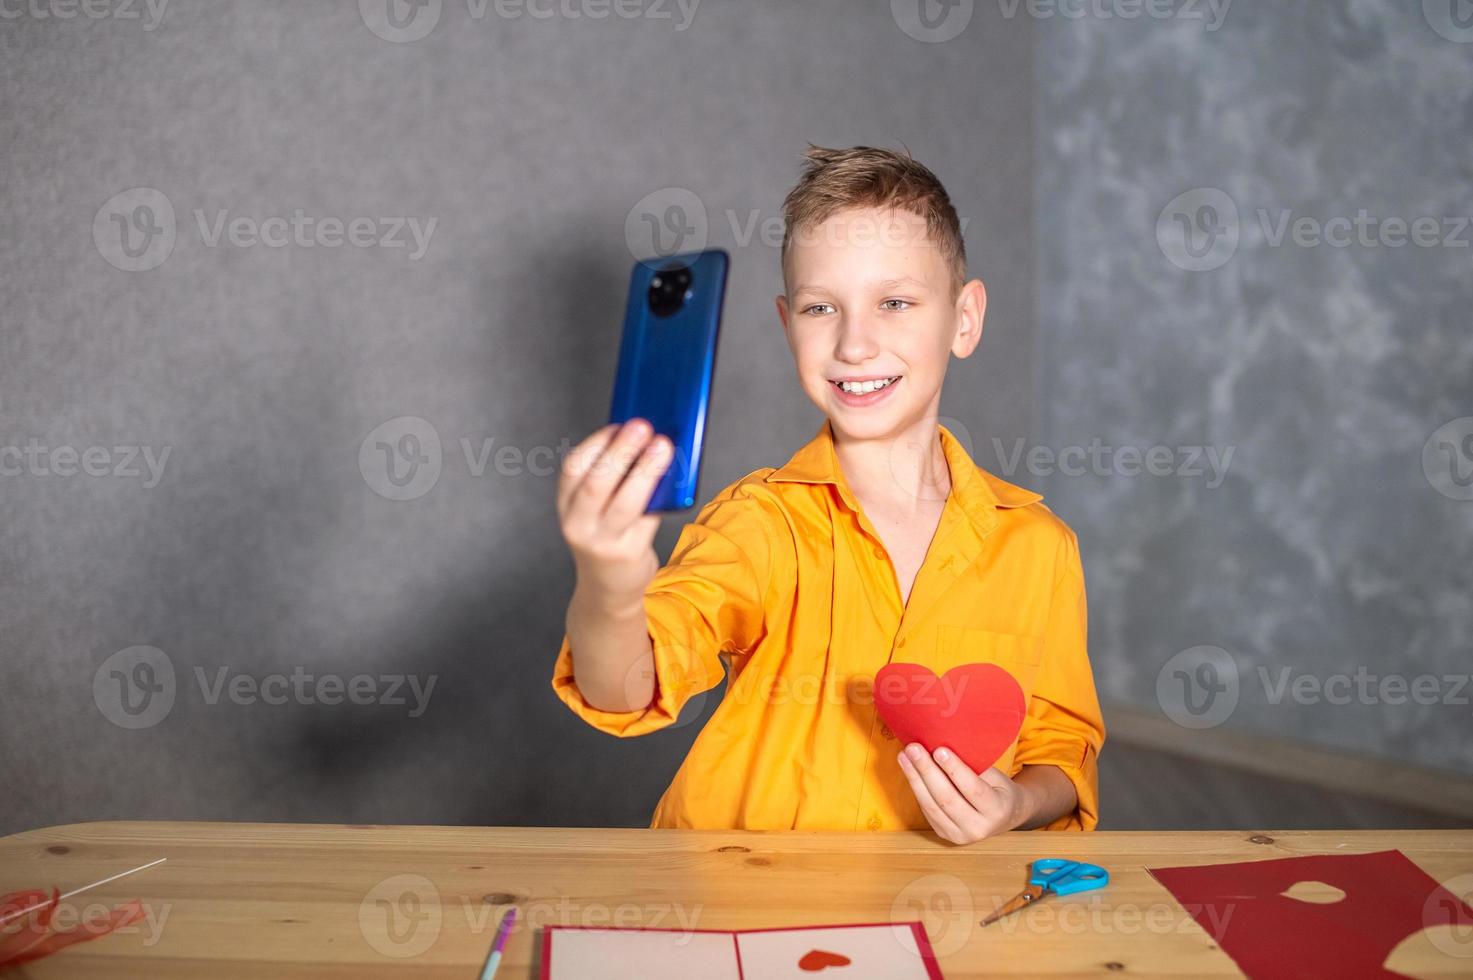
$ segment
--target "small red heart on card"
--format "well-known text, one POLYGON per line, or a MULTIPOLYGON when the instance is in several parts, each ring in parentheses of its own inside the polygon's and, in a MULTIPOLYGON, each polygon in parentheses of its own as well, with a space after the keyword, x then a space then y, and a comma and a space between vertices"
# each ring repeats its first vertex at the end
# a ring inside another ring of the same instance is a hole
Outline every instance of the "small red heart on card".
POLYGON ((1017 680, 1006 670, 993 663, 970 663, 951 668, 940 678, 926 666, 912 663, 890 663, 877 672, 874 684, 875 706, 882 719, 902 745, 917 741, 931 753, 943 745, 952 751, 975 772, 981 772, 995 764, 1016 740, 1026 712, 1025 699, 1017 680))
POLYGON ((848 957, 824 950, 813 949, 806 953, 798 962, 800 969, 810 972, 817 972, 831 966, 838 967, 850 965, 851 961, 848 957))

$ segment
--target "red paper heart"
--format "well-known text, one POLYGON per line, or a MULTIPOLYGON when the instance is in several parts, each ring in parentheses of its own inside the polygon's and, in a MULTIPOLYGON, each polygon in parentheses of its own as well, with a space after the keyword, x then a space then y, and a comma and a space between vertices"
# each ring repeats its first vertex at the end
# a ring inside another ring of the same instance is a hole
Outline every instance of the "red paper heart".
POLYGON ((803 971, 814 972, 820 971, 830 966, 836 967, 849 965, 852 961, 847 956, 823 950, 813 949, 804 955, 797 964, 803 971))
POLYGON ((874 687, 876 710, 902 745, 917 741, 930 752, 945 745, 978 774, 996 763, 1017 738, 1025 713, 1025 696, 1014 676, 994 663, 974 663, 955 666, 939 679, 927 666, 911 663, 889 663, 877 673, 874 687))

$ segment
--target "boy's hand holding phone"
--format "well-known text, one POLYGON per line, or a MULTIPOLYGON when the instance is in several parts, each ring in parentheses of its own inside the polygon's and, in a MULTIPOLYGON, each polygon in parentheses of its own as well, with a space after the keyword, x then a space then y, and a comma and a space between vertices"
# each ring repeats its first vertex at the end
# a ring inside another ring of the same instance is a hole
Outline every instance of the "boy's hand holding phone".
POLYGON ((661 565, 652 543, 659 525, 659 513, 644 513, 655 487, 670 464, 672 449, 669 438, 655 435, 647 420, 635 418, 621 426, 611 423, 589 436, 564 458, 557 494, 560 527, 575 561, 577 582, 566 620, 579 688, 590 703, 609 711, 635 711, 647 706, 654 697, 653 661, 643 604, 644 592, 661 565))
POLYGON ((567 641, 578 688, 587 704, 610 713, 639 712, 651 704, 657 691, 654 664, 643 595, 661 566, 653 547, 660 512, 693 507, 729 258, 724 251, 713 249, 658 261, 637 261, 632 271, 609 423, 579 444, 563 461, 557 496, 561 530, 575 560, 577 582, 566 618, 567 641), (683 465, 670 470, 677 450, 683 465))
POLYGON ((579 589, 609 604, 638 601, 660 565, 652 545, 659 523, 659 514, 644 512, 651 494, 670 462, 670 439, 654 434, 647 420, 633 419, 621 426, 612 423, 592 434, 569 453, 564 462, 557 497, 562 532, 576 562, 579 589))

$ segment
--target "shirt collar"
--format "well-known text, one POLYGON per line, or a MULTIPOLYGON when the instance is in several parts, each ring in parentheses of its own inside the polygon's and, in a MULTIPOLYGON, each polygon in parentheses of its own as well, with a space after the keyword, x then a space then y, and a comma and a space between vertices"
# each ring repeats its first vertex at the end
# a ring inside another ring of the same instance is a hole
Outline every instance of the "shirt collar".
MULTIPOLYGON (((943 425, 938 422, 939 435, 952 479, 952 496, 978 529, 989 529, 996 520, 995 510, 1025 506, 1043 499, 1042 495, 1002 480, 976 465, 956 437, 943 425)), ((860 509, 844 477, 835 452, 831 419, 825 419, 817 434, 784 464, 766 477, 767 482, 829 483, 835 485, 846 505, 858 514, 860 509)))

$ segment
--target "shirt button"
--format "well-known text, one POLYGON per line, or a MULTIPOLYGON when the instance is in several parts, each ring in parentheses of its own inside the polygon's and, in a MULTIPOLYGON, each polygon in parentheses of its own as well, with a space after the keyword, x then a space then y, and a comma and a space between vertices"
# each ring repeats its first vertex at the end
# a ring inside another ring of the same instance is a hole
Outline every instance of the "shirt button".
POLYGON ((868 829, 872 831, 878 831, 882 826, 881 822, 877 816, 872 816, 867 823, 868 829))
POLYGON ((904 647, 907 642, 905 638, 901 638, 897 643, 897 647, 904 647))
POLYGON ((895 738, 893 733, 886 724, 882 724, 881 729, 881 733, 884 739, 889 740, 894 740, 895 738))

